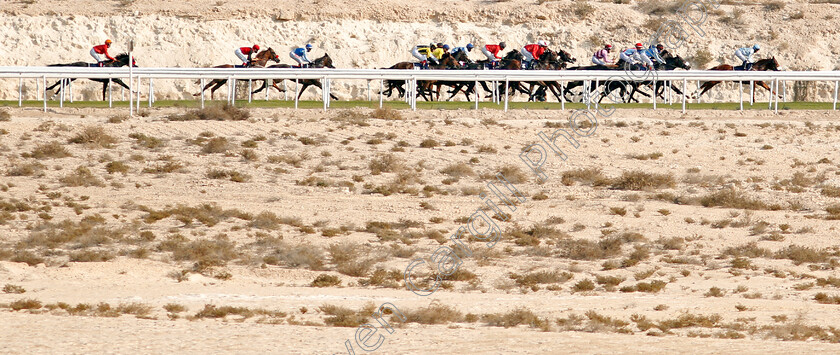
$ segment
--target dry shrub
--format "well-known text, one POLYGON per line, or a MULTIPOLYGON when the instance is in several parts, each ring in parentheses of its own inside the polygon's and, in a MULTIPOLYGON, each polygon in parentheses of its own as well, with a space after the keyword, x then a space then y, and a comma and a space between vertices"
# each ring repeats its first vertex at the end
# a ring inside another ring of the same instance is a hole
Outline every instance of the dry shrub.
POLYGON ((510 183, 515 184, 523 183, 528 181, 528 177, 519 167, 512 165, 506 165, 499 169, 499 173, 510 183))
POLYGON ((795 265, 799 265, 803 263, 824 263, 828 262, 836 255, 824 249, 816 249, 814 248, 796 245, 791 245, 786 248, 780 250, 775 253, 774 257, 778 259, 790 259, 795 265))
POLYGON ((326 274, 320 274, 311 282, 310 286, 315 287, 328 287, 339 286, 341 283, 341 279, 337 276, 326 274))
POLYGON ((69 187, 88 187, 92 186, 101 187, 105 186, 104 182, 93 174, 86 166, 79 166, 71 173, 59 179, 62 185, 69 187))
POLYGON ((275 265, 282 265, 294 268, 305 268, 311 270, 324 270, 324 251, 319 247, 308 244, 289 245, 282 243, 280 247, 276 248, 272 253, 264 257, 263 260, 266 264, 275 265))
POLYGON ((641 292, 656 293, 664 289, 667 284, 665 281, 655 280, 650 282, 640 282, 633 286, 627 286, 620 288, 620 292, 641 292))
POLYGON ((758 247, 756 242, 751 242, 743 245, 732 247, 727 248, 722 251, 722 255, 726 256, 739 257, 753 258, 762 257, 768 257, 772 255, 771 251, 767 249, 758 247))
POLYGON ((3 110, 0 110, 0 122, 7 122, 11 120, 11 116, 9 112, 5 109, 1 109, 3 110))
POLYGON ((595 12, 595 8, 591 5, 586 2, 580 1, 582 2, 576 2, 573 8, 573 12, 578 18, 582 20, 588 18, 588 16, 595 12))
POLYGON ((6 176, 44 176, 43 170, 44 171, 46 167, 42 164, 38 162, 25 162, 19 163, 15 162, 14 164, 7 169, 6 176))
POLYGON ((557 243, 559 250, 561 256, 576 260, 593 260, 611 258, 621 254, 623 244, 641 241, 645 239, 641 234, 631 232, 627 232, 620 235, 603 239, 597 242, 581 239, 570 239, 562 240, 557 243))
POLYGON ((220 234, 212 239, 206 239, 191 241, 187 243, 175 243, 166 245, 170 248, 160 248, 161 251, 170 251, 174 260, 179 261, 190 261, 195 262, 195 272, 202 272, 211 267, 218 266, 224 266, 229 261, 236 258, 240 255, 236 250, 236 245, 228 239, 227 235, 220 234))
POLYGON ((108 261, 114 258, 116 256, 112 253, 107 251, 97 250, 81 250, 69 254, 70 260, 72 262, 103 262, 108 261))
POLYGON ((5 284, 2 290, 3 290, 4 293, 13 294, 22 294, 26 292, 26 291, 23 287, 11 284, 5 284))
POLYGON ((591 291, 595 289, 595 284, 592 280, 588 279, 585 279, 578 282, 573 285, 572 290, 574 292, 582 292, 591 291))
POLYGON ((175 161, 166 161, 150 166, 148 166, 142 169, 142 173, 160 174, 166 174, 176 172, 184 172, 184 166, 182 163, 175 161))
POLYGON ((107 121, 108 123, 117 124, 129 119, 129 116, 124 114, 119 114, 117 115, 113 115, 109 117, 107 121))
POLYGON ((455 178, 459 178, 471 176, 475 176, 475 173, 471 167, 467 164, 463 163, 455 163, 443 168, 440 172, 451 177, 455 178))
POLYGON ((825 304, 840 304, 840 295, 836 295, 832 296, 822 292, 815 294, 814 298, 818 303, 825 304))
POLYGON ((596 281, 598 284, 610 287, 614 287, 618 285, 626 279, 620 277, 614 276, 597 275, 596 277, 596 281))
POLYGON ((135 139, 137 144, 142 147, 146 148, 151 149, 162 147, 165 145, 164 141, 158 138, 149 136, 141 133, 131 133, 128 137, 135 139))
POLYGON ((338 112, 334 117, 330 118, 331 121, 338 122, 345 124, 351 124, 363 127, 371 126, 367 121, 369 118, 356 110, 347 109, 349 110, 343 110, 338 112))
POLYGON ((780 10, 784 8, 786 4, 785 2, 776 0, 771 0, 773 1, 768 1, 764 3, 764 6, 765 10, 770 11, 776 11, 780 10))
POLYGON ((368 166, 371 171, 371 175, 378 175, 384 172, 398 172, 404 170, 405 167, 402 160, 392 154, 380 154, 369 162, 368 166))
POLYGON ((180 115, 174 114, 167 117, 170 121, 208 120, 225 121, 238 121, 247 120, 250 116, 249 110, 242 108, 238 108, 227 103, 221 105, 215 105, 206 107, 203 109, 192 110, 180 115))
POLYGON ((227 138, 223 137, 216 137, 207 141, 207 142, 202 148, 201 152, 206 154, 221 153, 225 153, 232 148, 232 145, 227 138))
POLYGON ((703 48, 696 51, 694 55, 689 59, 690 62, 694 68, 705 68, 708 64, 712 62, 714 58, 714 56, 707 48, 703 48))
POLYGON ((275 213, 268 211, 264 211, 255 216, 254 217, 249 224, 250 227, 269 230, 276 230, 283 224, 295 227, 301 227, 303 224, 299 218, 291 217, 278 217, 275 213))
POLYGON ((233 209, 225 210, 215 204, 206 203, 195 207, 191 207, 184 205, 178 205, 175 207, 159 210, 154 210, 147 207, 141 206, 141 210, 148 213, 143 218, 144 222, 148 224, 154 223, 165 218, 172 217, 185 224, 190 224, 195 220, 209 227, 216 225, 216 224, 229 218, 236 218, 244 220, 251 220, 252 216, 239 210, 233 209))
MULTIPOLYGON (((398 289, 401 288, 401 281, 404 277, 402 271, 396 269, 388 270, 382 268, 378 268, 366 279, 361 279, 358 281, 361 286, 375 286, 398 289)), ((451 275, 446 279, 451 279, 455 275, 451 275)), ((461 271, 460 268, 456 273, 461 271)))
POLYGON ((203 310, 196 313, 193 317, 198 319, 205 318, 214 318, 212 319, 224 318, 230 315, 236 315, 241 317, 244 319, 259 315, 281 318, 287 315, 283 312, 266 310, 264 309, 253 309, 245 307, 223 306, 217 306, 209 304, 206 304, 203 310))
POLYGON ((604 175, 602 173, 600 168, 582 168, 574 170, 567 171, 562 174, 561 181, 564 185, 569 186, 573 185, 575 182, 595 186, 600 186, 609 184, 609 179, 604 175))
POLYGON ((629 172, 625 171, 620 177, 615 179, 612 184, 612 188, 622 190, 644 190, 664 188, 673 188, 676 184, 676 180, 672 174, 665 174, 647 173, 637 170, 629 172))
POLYGON ((320 311, 329 316, 324 319, 326 325, 338 327, 357 327, 368 322, 375 310, 375 307, 372 303, 367 305, 358 311, 354 311, 351 309, 339 306, 331 305, 324 305, 318 308, 320 311))
POLYGON ((346 242, 344 243, 332 244, 327 249, 333 263, 337 264, 337 271, 348 276, 361 277, 367 275, 374 263, 374 260, 368 258, 359 260, 365 252, 360 245, 346 242))
POLYGON ((671 15, 676 13, 682 3, 673 1, 661 0, 648 0, 637 3, 637 8, 640 12, 656 16, 671 15))
POLYGON ((169 303, 165 305, 164 304, 163 309, 170 313, 178 313, 185 312, 188 308, 180 304, 173 303, 169 303))
MULTIPOLYGON (((405 323, 434 324, 444 324, 456 322, 462 322, 464 319, 464 314, 453 307, 443 305, 435 301, 433 301, 428 307, 414 310, 409 310, 404 313, 406 317, 405 323)), ((397 318, 394 318, 395 321, 401 321, 397 318)))
POLYGON ((529 287, 540 284, 545 284, 562 283, 572 279, 574 275, 565 271, 561 272, 557 270, 553 271, 540 271, 521 275, 513 273, 509 274, 509 277, 515 281, 520 287, 529 287))
POLYGON ((119 173, 126 175, 127 174, 129 170, 129 166, 123 162, 119 161, 114 161, 107 163, 105 167, 106 171, 110 174, 119 173))
POLYGON ((540 244, 542 239, 551 239, 549 240, 565 239, 571 237, 566 233, 561 231, 549 225, 544 223, 540 224, 535 224, 527 229, 520 228, 518 225, 513 226, 505 230, 505 236, 511 239, 513 239, 515 244, 521 246, 535 246, 540 244))
POLYGON ((38 159, 50 159, 63 158, 72 156, 72 154, 63 146, 57 141, 52 141, 46 143, 40 144, 35 147, 32 152, 22 154, 22 156, 27 157, 38 159))
POLYGON ((114 144, 118 142, 118 139, 106 133, 102 127, 94 126, 89 126, 84 128, 81 132, 68 140, 69 143, 79 144, 83 144, 88 147, 95 148, 111 148, 114 144))
POLYGON ((718 326, 722 318, 719 314, 705 315, 696 315, 688 313, 684 313, 677 317, 678 318, 662 320, 657 323, 656 327, 662 331, 667 332, 672 329, 696 327, 712 328, 718 326))
POLYGON ((386 107, 382 108, 378 108, 371 112, 370 117, 374 119, 393 120, 403 120, 404 118, 399 111, 386 107))
POLYGON ((762 201, 750 198, 741 191, 736 190, 732 188, 727 188, 704 196, 699 199, 700 204, 705 207, 720 207, 753 210, 765 210, 772 208, 762 201))
POLYGON ((532 328, 539 328, 544 330, 548 330, 550 322, 547 318, 541 318, 530 310, 523 307, 518 307, 504 314, 485 314, 480 318, 489 326, 502 327, 506 328, 515 327, 521 325, 527 325, 532 328))
POLYGON ((723 16, 718 19, 721 23, 734 27, 738 28, 746 25, 746 20, 742 17, 745 11, 739 8, 734 8, 731 13, 727 16, 723 16))
POLYGON ((24 310, 30 310, 39 309, 43 306, 41 302, 37 300, 28 298, 26 299, 22 299, 13 301, 9 304, 9 308, 15 311, 24 310))
POLYGON ((231 181, 240 183, 249 181, 252 177, 250 175, 238 172, 239 171, 231 170, 213 169, 206 172, 206 177, 212 179, 226 179, 231 181))
POLYGON ((420 143, 420 147, 425 148, 432 148, 436 147, 440 145, 436 140, 429 138, 427 138, 420 143))
POLYGON ((821 193, 824 196, 829 197, 833 197, 835 198, 840 197, 840 187, 837 186, 827 185, 822 188, 821 193))
POLYGON ((281 155, 274 155, 267 157, 267 162, 274 164, 285 163, 293 166, 299 168, 301 167, 301 163, 310 158, 306 153, 302 153, 298 155, 287 154, 281 155))

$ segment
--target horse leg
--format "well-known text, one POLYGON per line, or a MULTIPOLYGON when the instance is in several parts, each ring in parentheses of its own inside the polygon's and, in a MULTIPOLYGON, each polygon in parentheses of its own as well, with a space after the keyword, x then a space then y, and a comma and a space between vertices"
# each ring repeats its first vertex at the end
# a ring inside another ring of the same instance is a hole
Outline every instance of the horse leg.
MULTIPOLYGON (((286 91, 285 90, 281 88, 276 84, 278 84, 278 80, 276 79, 272 79, 272 87, 273 87, 278 90, 278 92, 282 93, 286 91)), ((281 82, 285 79, 280 79, 279 82, 281 82)))
POLYGON ((303 84, 303 85, 299 92, 298 97, 298 101, 302 95, 308 87, 313 85, 312 83, 304 81, 303 84))
POLYGON ((700 88, 698 90, 702 89, 703 90, 699 92, 699 95, 695 90, 695 93, 692 98, 693 99, 698 99, 706 92, 721 82, 717 81, 709 81, 711 82, 706 82, 702 84, 700 88))
MULTIPOLYGON (((455 97, 461 90, 461 89, 464 85, 464 84, 459 82, 455 86, 454 85, 452 90, 448 91, 451 95, 446 101, 451 101, 451 99, 455 97)), ((469 101, 469 95, 465 92, 467 96, 467 100, 469 101)))
POLYGON ((105 101, 106 99, 106 95, 107 89, 109 85, 107 80, 105 81, 103 81, 102 96, 102 100, 105 101))
POLYGON ((211 89, 211 100, 214 100, 214 94, 216 90, 217 90, 226 83, 227 79, 216 79, 213 81, 217 81, 217 82, 211 89))
POLYGON ((251 92, 253 93, 251 94, 255 94, 267 88, 268 84, 268 80, 263 80, 263 85, 259 88, 251 92))

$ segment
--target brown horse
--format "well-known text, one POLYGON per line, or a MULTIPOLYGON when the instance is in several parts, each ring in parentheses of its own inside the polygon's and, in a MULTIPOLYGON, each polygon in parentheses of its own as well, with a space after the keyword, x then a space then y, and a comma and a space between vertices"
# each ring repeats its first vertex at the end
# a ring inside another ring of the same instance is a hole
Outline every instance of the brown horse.
MULTIPOLYGON (((279 63, 279 58, 272 48, 269 48, 261 52, 260 52, 252 59, 250 67, 264 67, 271 60, 279 63)), ((215 91, 226 83, 228 79, 213 79, 210 83, 206 84, 202 89, 200 93, 193 95, 196 96, 202 95, 204 91, 212 86, 211 93, 211 100, 213 99, 215 91)), ((227 64, 225 65, 214 66, 213 68, 235 68, 238 66, 227 64)))
MULTIPOLYGON (((754 64, 751 70, 754 71, 779 71, 779 65, 774 56, 767 59, 761 59, 754 64)), ((704 83, 691 95, 690 99, 697 99, 713 87, 722 82, 720 81, 710 81, 704 83)), ((730 71, 735 70, 735 67, 727 64, 724 64, 714 67, 708 70, 730 71)), ((771 92, 771 94, 779 96, 763 81, 756 81, 755 85, 760 86, 771 92)), ((749 81, 745 81, 741 83, 749 86, 749 81)), ((752 95, 753 102, 755 98, 755 92, 752 95)))
MULTIPOLYGON (((425 80, 416 82, 418 87, 417 94, 422 97, 427 101, 438 101, 440 97, 440 90, 443 83, 442 81, 434 80, 425 80), (435 91, 431 88, 435 86, 435 91), (430 96, 426 96, 427 92, 430 96)), ((431 64, 428 68, 438 70, 456 69, 460 68, 460 64, 454 57, 447 53, 439 61, 437 65, 431 64)))
MULTIPOLYGON (((393 89, 397 89, 398 93, 398 97, 403 97, 405 93, 404 85, 405 81, 403 80, 385 80, 384 85, 386 88, 380 95, 384 94, 385 96, 390 97, 392 94, 393 89)), ((407 70, 414 69, 414 63, 408 62, 400 62, 387 68, 381 68, 384 69, 394 69, 407 70)))
MULTIPOLYGON (((334 69, 333 62, 330 56, 326 52, 323 56, 311 62, 308 68, 329 68, 334 69)), ((323 90, 321 83, 318 79, 301 79, 299 82, 304 85, 299 91, 298 100, 309 86, 315 86, 323 90)), ((284 92, 284 90, 278 86, 278 83, 282 83, 285 79, 270 79, 272 82, 272 86, 280 92, 284 92)), ((287 64, 270 65, 268 68, 296 68, 298 67, 287 64)), ((267 88, 268 80, 263 80, 263 86, 253 91, 252 94, 255 94, 267 88)), ((333 100, 340 100, 331 93, 330 96, 333 100)))

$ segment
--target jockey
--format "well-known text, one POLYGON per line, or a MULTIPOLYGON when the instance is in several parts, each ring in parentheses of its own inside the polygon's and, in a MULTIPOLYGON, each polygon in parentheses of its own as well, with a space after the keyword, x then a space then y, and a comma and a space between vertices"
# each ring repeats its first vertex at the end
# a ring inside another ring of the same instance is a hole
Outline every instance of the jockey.
POLYGON ((738 59, 742 60, 742 64, 745 70, 751 70, 753 64, 752 57, 756 52, 760 50, 760 44, 755 44, 751 47, 746 47, 740 48, 735 51, 735 55, 738 59))
POLYGON ((506 43, 501 41, 498 45, 490 44, 484 46, 481 50, 483 54, 487 57, 488 61, 494 62, 500 59, 499 52, 506 48, 506 43))
MULTIPOLYGON (((413 48, 411 52, 412 55, 421 62, 421 65, 425 67, 427 61, 432 57, 432 49, 436 47, 433 43, 428 45, 418 45, 413 48)), ((434 61, 434 58, 430 59, 434 61)))
POLYGON ((307 65, 311 63, 311 61, 306 54, 311 51, 313 47, 311 44, 306 44, 305 47, 299 47, 290 52, 290 57, 297 62, 300 67, 303 68, 307 65))
POLYGON ((613 60, 609 57, 609 53, 612 49, 612 45, 606 44, 604 48, 594 53, 594 54, 591 60, 593 64, 598 65, 605 66, 609 64, 609 63, 613 63, 613 60))
POLYGON ((665 60, 661 57, 660 53, 664 48, 663 44, 658 44, 655 46, 652 45, 642 53, 649 58, 655 63, 665 63, 665 60))
POLYGON ((465 53, 465 55, 468 55, 474 47, 475 46, 471 43, 470 43, 465 46, 453 48, 450 52, 453 56, 454 55, 458 52, 462 52, 461 51, 465 53))
POLYGON ((108 54, 108 48, 111 46, 112 42, 110 39, 107 39, 104 44, 95 46, 91 49, 90 53, 93 58, 97 61, 97 63, 100 67, 104 65, 103 61, 101 59, 100 54, 104 55, 109 61, 117 60, 108 54))
POLYGON ((258 52, 260 48, 256 43, 251 47, 241 47, 235 50, 236 56, 243 62, 243 66, 249 66, 252 56, 258 52))
POLYGON ((525 46, 521 51, 522 54, 526 63, 526 68, 529 68, 534 60, 538 60, 545 51, 549 45, 547 41, 543 40, 539 40, 536 44, 530 44, 525 46))
POLYGON ((448 52, 449 48, 449 46, 441 43, 438 43, 436 47, 437 48, 430 48, 430 54, 429 58, 433 63, 434 64, 438 64, 438 61, 443 58, 444 55, 448 52))
POLYGON ((653 64, 648 56, 643 53, 644 46, 640 43, 636 43, 635 48, 628 49, 620 53, 620 59, 625 62, 631 65, 645 65, 648 69, 652 68, 653 64))

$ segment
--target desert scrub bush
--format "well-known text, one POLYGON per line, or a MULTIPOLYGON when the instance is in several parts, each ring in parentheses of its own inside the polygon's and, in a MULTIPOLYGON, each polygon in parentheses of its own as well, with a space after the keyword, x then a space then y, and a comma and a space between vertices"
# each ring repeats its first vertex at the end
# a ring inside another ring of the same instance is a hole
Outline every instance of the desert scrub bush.
POLYGON ((578 18, 582 20, 586 19, 590 15, 595 12, 595 7, 586 2, 579 1, 581 2, 575 2, 575 5, 573 7, 573 12, 578 18))
POLYGON ((741 191, 732 188, 729 188, 708 194, 699 198, 699 203, 705 207, 718 207, 733 208, 751 210, 768 210, 781 209, 769 205, 759 200, 753 199, 747 196, 741 191))
POLYGON ((144 223, 151 224, 166 218, 171 217, 185 224, 190 224, 195 220, 209 227, 211 227, 229 218, 237 218, 243 220, 250 220, 254 217, 237 209, 231 209, 225 210, 216 204, 206 203, 193 207, 180 204, 176 206, 159 210, 155 210, 144 206, 140 206, 140 210, 147 213, 143 218, 144 223))
POLYGON ((657 293, 665 288, 667 284, 667 282, 659 280, 654 280, 650 282, 640 282, 635 285, 631 286, 625 286, 620 288, 619 291, 624 292, 638 292, 657 293))
POLYGON ((505 313, 497 314, 485 314, 481 316, 481 320, 489 326, 509 328, 521 325, 527 325, 531 328, 538 328, 547 331, 550 327, 550 321, 546 318, 541 318, 527 308, 522 307, 518 307, 505 313))
POLYGON ((17 285, 9 284, 5 284, 3 288, 3 292, 9 294, 22 294, 26 292, 26 290, 22 287, 17 285))
POLYGON ((597 242, 581 239, 564 239, 556 243, 558 247, 560 256, 576 260, 593 260, 611 258, 621 254, 623 244, 643 241, 646 239, 641 234, 630 232, 626 232, 619 235, 602 239, 597 242))
POLYGON ((464 163, 456 163, 449 165, 440 170, 441 173, 457 179, 470 176, 474 176, 476 174, 473 170, 468 164, 464 163))
POLYGON ((604 175, 602 173, 600 168, 582 168, 580 169, 572 170, 564 172, 561 177, 561 183, 567 186, 570 186, 578 183, 595 186, 600 186, 609 184, 609 179, 604 175))
POLYGON ((339 111, 336 115, 330 118, 331 121, 336 122, 342 123, 342 126, 350 124, 355 125, 361 127, 366 127, 371 125, 367 121, 369 117, 356 110, 348 109, 339 111))
POLYGON ((713 55, 707 48, 698 49, 694 54, 689 60, 693 65, 693 67, 700 68, 704 68, 708 66, 714 59, 713 55))
POLYGON ((123 162, 119 161, 113 161, 111 162, 110 162, 105 165, 105 169, 108 174, 120 173, 126 176, 129 170, 129 166, 123 162))
POLYGON ((636 190, 636 191, 657 189, 664 188, 673 188, 676 184, 676 180, 672 174, 665 174, 647 173, 636 170, 637 171, 623 172, 621 176, 615 179, 612 184, 612 188, 622 190, 636 190))
POLYGON ((22 299, 13 301, 9 304, 9 308, 15 311, 26 310, 33 310, 42 308, 43 304, 39 301, 34 299, 26 298, 28 299, 22 299))
POLYGON ((627 157, 631 159, 642 160, 657 160, 663 156, 663 154, 659 152, 653 152, 655 153, 641 154, 637 154, 633 153, 629 154, 628 155, 627 157))
MULTIPOLYGON (((433 301, 428 307, 416 309, 408 310, 404 313, 406 319, 403 323, 436 324, 445 324, 457 322, 461 322, 465 319, 463 313, 453 307, 440 304, 439 302, 433 301)), ((393 320, 397 322, 402 321, 398 318, 394 316, 393 320)))
POLYGON ((162 308, 169 313, 179 313, 187 311, 187 307, 183 305, 174 303, 169 303, 165 305, 162 308))
POLYGON ((183 164, 177 161, 171 160, 160 162, 143 168, 141 173, 145 173, 161 175, 176 172, 184 172, 185 170, 183 164))
POLYGON ((341 279, 337 276, 326 274, 321 274, 315 278, 310 284, 310 286, 315 287, 328 287, 339 286, 341 283, 341 279))
POLYGON ((232 149, 232 145, 227 138, 223 137, 216 137, 207 141, 203 146, 201 152, 207 154, 221 153, 225 153, 229 150, 232 149))
POLYGON ((340 327, 358 327, 359 325, 367 323, 375 310, 375 306, 371 303, 357 311, 348 308, 334 305, 324 305, 318 308, 321 312, 328 316, 324 318, 324 323, 329 326, 340 327))
POLYGON ((637 3, 636 7, 640 12, 655 16, 670 15, 674 13, 678 10, 681 5, 681 3, 663 0, 646 0, 637 3))
POLYGON ((83 128, 83 130, 68 140, 68 143, 78 144, 82 144, 90 148, 111 148, 114 144, 118 142, 118 139, 108 134, 102 127, 94 126, 90 126, 83 128))
POLYGON ((11 117, 10 113, 5 109, 1 109, 3 110, 0 110, 0 122, 6 122, 10 121, 11 117))
POLYGON ((827 294, 823 292, 819 292, 821 293, 817 293, 814 297, 814 300, 822 304, 840 304, 840 296, 836 295, 832 296, 827 294))
POLYGON ((392 154, 380 154, 371 160, 368 165, 372 175, 378 175, 384 172, 398 172, 404 170, 405 166, 402 160, 392 154))
POLYGON ((275 164, 284 163, 292 166, 298 168, 302 167, 302 162, 306 161, 309 157, 305 152, 300 154, 296 155, 289 154, 268 156, 266 160, 268 163, 275 164))
POLYGON ((128 135, 130 138, 135 139, 136 144, 141 147, 149 149, 154 149, 159 148, 165 146, 165 142, 159 138, 153 137, 140 133, 132 133, 128 135))
POLYGON ((26 158, 45 159, 52 159, 63 158, 72 156, 72 154, 63 146, 57 141, 53 141, 37 145, 30 153, 23 153, 22 156, 26 158))
POLYGON ((211 169, 206 173, 205 177, 212 179, 222 179, 240 183, 249 181, 251 178, 251 176, 247 174, 241 173, 235 170, 211 169))
POLYGON ((526 229, 521 228, 517 225, 507 228, 504 233, 505 237, 513 240, 516 245, 523 246, 535 246, 540 244, 543 239, 553 240, 566 239, 570 237, 568 234, 544 223, 541 224, 537 223, 526 229))
POLYGON ((114 258, 115 256, 114 254, 108 251, 100 250, 92 250, 88 249, 72 252, 68 255, 71 262, 103 262, 108 261, 114 258))
POLYGON ((168 248, 164 247, 158 250, 171 252, 173 260, 180 261, 188 261, 195 262, 194 272, 202 272, 211 267, 226 265, 228 261, 235 259, 239 257, 239 252, 237 252, 235 243, 231 242, 226 234, 220 234, 211 239, 203 239, 191 241, 185 243, 167 244, 168 248))
MULTIPOLYGON (((402 287, 401 282, 404 278, 402 271, 397 269, 387 270, 382 268, 378 268, 372 272, 368 278, 358 280, 359 285, 364 286, 374 286, 398 289, 402 287)), ((446 278, 452 280, 452 275, 446 278)), ((461 272, 461 269, 457 270, 461 272)))
MULTIPOLYGON (((518 166, 510 165, 505 165, 499 169, 498 174, 501 174, 506 180, 512 184, 517 184, 524 183, 528 181, 528 175, 523 172, 518 166)), ((495 175, 489 178, 485 177, 483 178, 487 179, 495 178, 495 175)))
POLYGON ((705 294, 704 292, 704 296, 709 297, 722 297, 724 296, 726 292, 720 288, 718 287, 711 287, 705 294))
POLYGON ((349 276, 360 277, 367 275, 371 267, 375 263, 373 259, 366 258, 362 258, 363 252, 361 245, 345 242, 330 245, 327 250, 333 263, 336 263, 336 269, 339 273, 344 274, 349 276))
POLYGON ((321 271, 325 270, 324 261, 324 251, 319 247, 308 244, 289 245, 286 243, 281 243, 281 246, 275 248, 273 252, 263 257, 263 261, 267 264, 272 265, 281 265, 293 268, 303 268, 311 270, 321 271))
POLYGON ((837 256, 837 252, 830 252, 824 249, 819 249, 803 246, 795 245, 791 245, 783 249, 779 250, 775 253, 774 257, 778 259, 787 259, 792 261, 796 266, 804 263, 825 263, 831 261, 833 256, 837 256))
POLYGON ((764 9, 768 11, 777 11, 782 9, 786 6, 785 2, 776 0, 772 0, 764 3, 764 9))
POLYGON ((129 119, 129 116, 124 114, 120 114, 116 115, 113 115, 108 117, 107 122, 112 124, 116 124, 121 123, 129 119))
POLYGON ((46 168, 44 165, 38 162, 12 162, 8 168, 6 172, 6 176, 43 176, 46 168))
POLYGON ((247 120, 250 116, 249 110, 242 108, 237 108, 226 103, 221 105, 213 105, 206 107, 203 109, 191 110, 181 114, 175 114, 167 116, 167 119, 171 121, 209 120, 224 121, 240 121, 247 120))
POLYGON ((419 146, 422 148, 431 148, 438 147, 440 144, 435 140, 431 138, 427 138, 422 141, 419 146))
POLYGON ((403 120, 404 118, 399 111, 386 107, 376 109, 371 112, 370 117, 374 119, 391 120, 403 120))
POLYGON ((193 317, 197 319, 208 318, 224 318, 231 315, 239 316, 245 319, 255 316, 260 315, 271 317, 280 318, 285 317, 287 313, 276 311, 272 311, 258 308, 254 309, 245 307, 223 306, 217 306, 209 304, 205 304, 205 307, 200 311, 196 313, 193 317))
POLYGON ((72 187, 88 187, 92 186, 101 187, 105 186, 104 182, 93 174, 86 166, 79 166, 72 172, 59 179, 63 186, 72 187))
POLYGON ((584 279, 579 281, 572 286, 572 291, 575 292, 582 292, 591 291, 595 289, 595 284, 592 280, 588 279, 584 279))
POLYGON ((531 287, 540 284, 546 284, 563 283, 573 278, 574 274, 564 271, 553 270, 555 271, 540 271, 524 274, 509 273, 508 277, 513 280, 521 287, 531 287))

